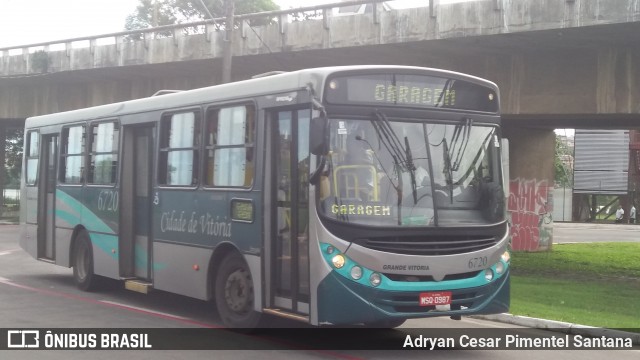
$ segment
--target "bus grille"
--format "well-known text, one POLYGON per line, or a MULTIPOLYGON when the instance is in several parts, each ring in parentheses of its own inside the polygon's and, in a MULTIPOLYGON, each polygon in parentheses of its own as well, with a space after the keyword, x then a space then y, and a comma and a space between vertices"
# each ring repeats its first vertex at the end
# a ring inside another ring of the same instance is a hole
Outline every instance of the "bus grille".
MULTIPOLYGON (((437 281, 430 275, 408 275, 400 274, 382 273, 391 280, 401 282, 430 282, 437 281)), ((446 281, 468 279, 473 278, 478 275, 478 271, 469 272, 456 274, 450 274, 446 275, 441 281, 446 281)))
POLYGON ((392 253, 411 255, 448 255, 472 252, 485 249, 493 246, 498 243, 500 239, 496 237, 466 235, 468 236, 431 236, 427 237, 423 236, 383 237, 375 237, 356 240, 355 242, 364 247, 375 250, 392 253))

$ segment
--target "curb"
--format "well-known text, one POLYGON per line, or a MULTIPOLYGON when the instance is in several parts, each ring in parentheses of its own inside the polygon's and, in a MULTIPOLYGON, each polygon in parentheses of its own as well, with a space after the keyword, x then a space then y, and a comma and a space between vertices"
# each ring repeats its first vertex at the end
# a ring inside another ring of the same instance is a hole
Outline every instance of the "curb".
POLYGON ((635 333, 603 328, 594 327, 583 325, 557 321, 507 314, 496 314, 494 315, 475 315, 469 317, 480 319, 505 323, 532 328, 544 329, 574 335, 580 335, 592 337, 599 337, 604 336, 610 338, 630 338, 633 344, 640 345, 640 333, 635 333))
POLYGON ((620 224, 588 223, 575 223, 557 222, 553 223, 554 228, 569 229, 585 230, 596 229, 600 230, 613 229, 628 231, 636 231, 640 230, 640 224, 634 224, 624 223, 620 224))

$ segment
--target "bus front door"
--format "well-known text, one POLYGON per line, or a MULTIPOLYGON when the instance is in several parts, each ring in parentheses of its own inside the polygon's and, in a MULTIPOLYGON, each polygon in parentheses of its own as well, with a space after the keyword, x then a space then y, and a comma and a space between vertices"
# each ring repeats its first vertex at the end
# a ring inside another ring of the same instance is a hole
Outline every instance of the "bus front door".
POLYGON ((124 126, 124 139, 123 150, 127 155, 123 157, 123 174, 132 174, 121 178, 121 198, 120 202, 121 208, 120 265, 120 275, 125 278, 134 278, 145 281, 150 281, 152 277, 151 267, 152 263, 151 208, 152 149, 155 130, 155 126, 124 126))
POLYGON ((55 197, 56 186, 57 168, 58 135, 43 135, 41 151, 42 151, 40 168, 39 191, 38 198, 40 198, 38 212, 38 259, 55 261, 55 197))
POLYGON ((265 203, 272 205, 269 211, 271 234, 268 246, 270 253, 270 264, 267 269, 270 279, 268 307, 308 317, 309 313, 309 228, 309 189, 308 180, 310 155, 308 146, 310 115, 309 108, 302 110, 279 111, 271 113, 270 130, 271 154, 267 168, 271 173, 267 181, 266 188, 271 189, 269 196, 272 200, 265 203))

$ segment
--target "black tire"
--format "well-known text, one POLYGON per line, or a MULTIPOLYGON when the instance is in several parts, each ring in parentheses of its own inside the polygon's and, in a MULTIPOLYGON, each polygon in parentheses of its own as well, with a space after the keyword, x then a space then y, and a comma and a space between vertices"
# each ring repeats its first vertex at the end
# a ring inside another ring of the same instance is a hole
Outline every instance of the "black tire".
POLYGON ((407 319, 387 319, 389 320, 384 320, 365 324, 366 327, 375 328, 381 328, 392 329, 400 326, 404 324, 406 320, 407 319))
POLYGON ((94 273, 94 263, 91 243, 87 231, 81 231, 77 236, 74 247, 73 254, 73 274, 75 282, 78 288, 84 291, 93 291, 97 289, 98 278, 94 273))
POLYGON ((242 256, 236 252, 232 252, 225 257, 221 263, 218 269, 215 281, 215 303, 220 317, 225 326, 232 328, 252 329, 259 326, 262 314, 254 310, 254 292, 252 279, 250 271, 242 256))

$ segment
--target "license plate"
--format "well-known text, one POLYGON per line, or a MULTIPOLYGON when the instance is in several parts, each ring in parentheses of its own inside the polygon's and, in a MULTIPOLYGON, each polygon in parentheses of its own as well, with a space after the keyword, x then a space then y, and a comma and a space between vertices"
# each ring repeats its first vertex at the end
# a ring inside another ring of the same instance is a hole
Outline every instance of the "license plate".
POLYGON ((452 293, 447 291, 442 292, 427 292, 419 294, 419 305, 422 306, 447 305, 449 305, 451 302, 452 293))

